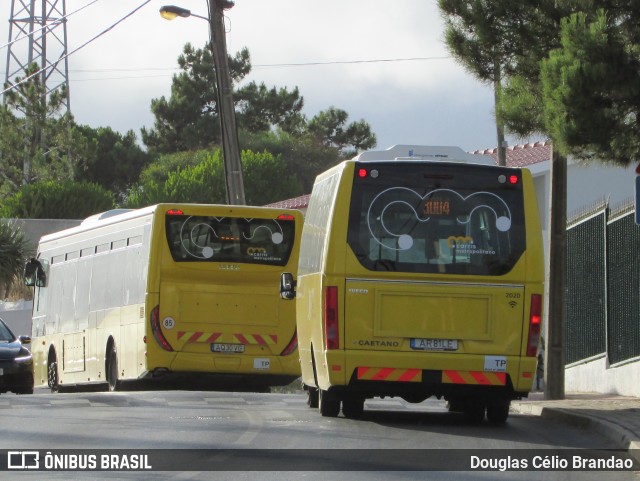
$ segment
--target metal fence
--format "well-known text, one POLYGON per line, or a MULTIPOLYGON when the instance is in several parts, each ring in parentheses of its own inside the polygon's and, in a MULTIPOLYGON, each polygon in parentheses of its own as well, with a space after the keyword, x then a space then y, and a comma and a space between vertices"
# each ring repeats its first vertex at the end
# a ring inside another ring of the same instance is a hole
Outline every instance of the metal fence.
POLYGON ((634 223, 634 210, 631 205, 612 211, 607 204, 603 204, 569 222, 567 234, 567 287, 566 364, 571 364, 602 355, 607 355, 609 364, 622 363, 640 357, 640 227, 634 223))

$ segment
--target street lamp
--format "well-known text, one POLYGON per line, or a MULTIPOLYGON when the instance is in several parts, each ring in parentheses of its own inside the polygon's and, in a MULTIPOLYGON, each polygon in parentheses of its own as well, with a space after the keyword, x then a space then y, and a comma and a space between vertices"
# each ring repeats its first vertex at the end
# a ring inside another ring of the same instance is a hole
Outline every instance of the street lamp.
POLYGON ((223 18, 223 10, 233 7, 234 3, 227 0, 209 0, 210 9, 208 17, 193 14, 189 10, 175 6, 164 6, 160 8, 160 13, 163 18, 170 20, 180 17, 186 18, 190 16, 203 19, 209 23, 210 31, 210 40, 216 77, 219 113, 227 197, 228 205, 246 205, 242 171, 233 98, 233 91, 231 86, 223 18))
POLYGON ((191 16, 203 19, 209 21, 207 17, 202 16, 191 13, 190 10, 175 6, 171 5, 160 7, 160 12, 161 16, 167 20, 173 20, 178 17, 187 18, 191 16))

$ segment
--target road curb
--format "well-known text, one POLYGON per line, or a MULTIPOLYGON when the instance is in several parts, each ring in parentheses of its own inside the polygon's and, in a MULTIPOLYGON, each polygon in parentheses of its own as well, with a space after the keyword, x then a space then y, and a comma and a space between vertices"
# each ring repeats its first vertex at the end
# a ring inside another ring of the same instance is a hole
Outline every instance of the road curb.
POLYGON ((616 448, 626 450, 630 456, 640 463, 640 441, 634 433, 615 423, 592 415, 585 415, 570 409, 560 408, 553 408, 525 402, 512 403, 512 409, 518 413, 539 416, 547 419, 564 423, 578 428, 591 430, 597 432, 616 444, 616 448))

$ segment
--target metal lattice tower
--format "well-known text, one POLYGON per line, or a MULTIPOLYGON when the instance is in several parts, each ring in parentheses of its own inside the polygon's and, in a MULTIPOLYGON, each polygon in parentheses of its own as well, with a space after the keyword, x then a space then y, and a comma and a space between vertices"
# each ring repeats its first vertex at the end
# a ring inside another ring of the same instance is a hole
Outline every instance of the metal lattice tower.
POLYGON ((5 82, 10 85, 14 84, 16 77, 24 78, 29 65, 36 63, 42 71, 39 75, 47 95, 65 85, 67 94, 62 102, 68 113, 70 109, 69 94, 69 84, 67 52, 66 0, 12 0, 11 10, 5 82))

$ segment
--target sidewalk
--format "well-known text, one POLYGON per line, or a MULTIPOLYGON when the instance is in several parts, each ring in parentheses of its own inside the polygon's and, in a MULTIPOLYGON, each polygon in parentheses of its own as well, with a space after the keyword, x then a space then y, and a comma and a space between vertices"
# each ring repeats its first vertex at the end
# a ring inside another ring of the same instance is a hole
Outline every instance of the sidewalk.
POLYGON ((527 399, 511 402, 512 410, 521 414, 536 415, 562 422, 585 429, 596 431, 614 442, 618 448, 628 450, 630 455, 640 462, 640 398, 620 396, 596 393, 566 393, 566 400, 545 400, 543 392, 532 392, 527 399))

